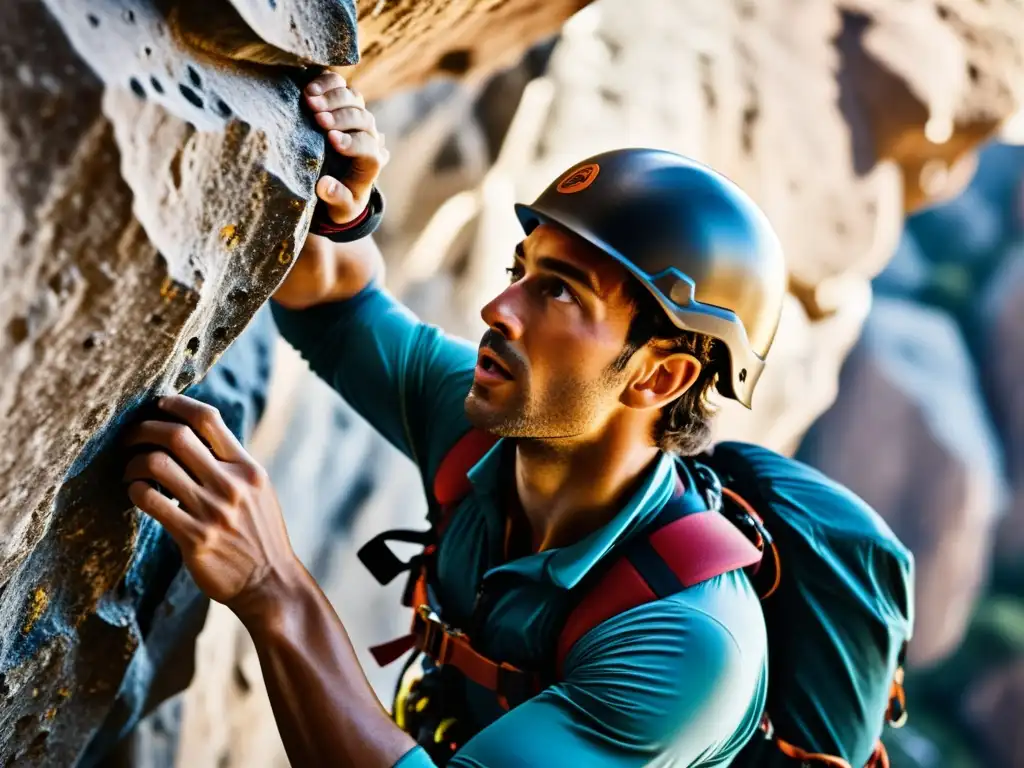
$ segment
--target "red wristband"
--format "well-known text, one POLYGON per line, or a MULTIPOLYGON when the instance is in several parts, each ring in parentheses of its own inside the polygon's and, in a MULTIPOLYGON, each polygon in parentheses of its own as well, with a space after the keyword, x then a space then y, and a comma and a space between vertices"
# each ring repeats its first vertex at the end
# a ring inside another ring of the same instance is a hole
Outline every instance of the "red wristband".
POLYGON ((369 217, 371 205, 367 205, 359 216, 349 222, 342 224, 336 223, 326 217, 314 216, 310 230, 311 234, 325 236, 342 232, 357 227, 369 217))

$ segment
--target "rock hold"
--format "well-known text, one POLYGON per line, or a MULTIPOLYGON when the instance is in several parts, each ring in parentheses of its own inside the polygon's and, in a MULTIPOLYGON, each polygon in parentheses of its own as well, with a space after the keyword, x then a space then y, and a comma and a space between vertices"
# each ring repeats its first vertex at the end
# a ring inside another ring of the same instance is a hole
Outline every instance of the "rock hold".
POLYGON ((326 66, 352 65, 357 61, 356 28, 355 11, 352 0, 322 0, 316 3, 304 0, 176 0, 168 15, 171 26, 192 46, 226 58, 271 65, 297 66, 315 64, 326 66))
POLYGON ((533 44, 556 33, 566 19, 589 4, 592 0, 546 0, 542 3, 516 0, 358 0, 361 60, 351 73, 351 80, 368 99, 377 99, 403 89, 420 86, 433 76, 473 78, 514 64, 533 44))

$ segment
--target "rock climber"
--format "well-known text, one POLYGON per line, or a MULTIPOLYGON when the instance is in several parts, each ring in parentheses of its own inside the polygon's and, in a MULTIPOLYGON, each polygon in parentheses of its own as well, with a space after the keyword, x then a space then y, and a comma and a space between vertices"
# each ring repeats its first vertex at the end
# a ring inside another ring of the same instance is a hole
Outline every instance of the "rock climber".
MULTIPOLYGON (((312 79, 302 95, 332 150, 350 161, 342 177, 323 176, 315 187, 322 216, 272 303, 279 331, 347 402, 418 466, 428 489, 455 445, 473 429, 496 441, 469 469, 466 493, 438 537, 429 586, 432 613, 471 639, 470 653, 506 662, 480 668, 502 671, 546 664, 571 606, 571 595, 623 545, 639 537, 680 489, 674 456, 699 453, 710 439, 711 389, 748 406, 778 324, 786 283, 780 246, 766 219, 746 195, 716 172, 667 151, 632 149, 604 153, 568 168, 533 204, 516 206, 526 237, 509 253, 508 286, 481 310, 487 329, 477 346, 420 321, 385 290, 383 259, 368 232, 383 213, 383 199, 375 184, 389 154, 362 97, 336 73, 312 79)), ((439 711, 429 731, 450 742, 448 755, 398 723, 373 694, 338 614, 292 551, 277 498, 265 472, 224 426, 216 410, 176 394, 158 402, 163 415, 134 426, 127 439, 137 452, 124 471, 130 500, 171 532, 198 587, 236 613, 254 640, 286 752, 295 766, 542 766, 727 766, 759 727, 767 690, 767 627, 747 573, 739 568, 611 617, 579 638, 565 657, 556 679, 511 706, 506 697, 453 673, 417 699, 420 709, 439 711)), ((446 667, 426 663, 421 676, 446 667)))

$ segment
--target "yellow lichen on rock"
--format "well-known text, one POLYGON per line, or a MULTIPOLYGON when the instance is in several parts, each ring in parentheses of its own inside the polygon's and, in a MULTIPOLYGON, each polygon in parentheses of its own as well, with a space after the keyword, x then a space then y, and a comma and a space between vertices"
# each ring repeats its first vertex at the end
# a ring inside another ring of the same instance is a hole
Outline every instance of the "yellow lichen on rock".
POLYGON ((22 632, 27 635, 31 632, 35 624, 45 611, 49 603, 49 596, 43 588, 39 586, 33 594, 25 620, 22 626, 22 632))

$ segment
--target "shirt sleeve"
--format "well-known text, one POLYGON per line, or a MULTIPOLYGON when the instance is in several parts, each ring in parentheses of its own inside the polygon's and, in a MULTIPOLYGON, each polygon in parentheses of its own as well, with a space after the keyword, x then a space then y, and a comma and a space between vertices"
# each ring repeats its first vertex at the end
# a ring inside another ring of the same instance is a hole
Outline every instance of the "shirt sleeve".
MULTIPOLYGON (((757 675, 751 673, 751 659, 745 659, 734 637, 720 622, 700 611, 671 601, 656 601, 609 620, 582 637, 567 659, 565 679, 503 716, 471 739, 448 764, 454 768, 511 768, 515 766, 574 766, 627 768, 649 765, 656 757, 670 753, 673 765, 727 765, 740 745, 753 734, 757 721, 757 675)), ((421 765, 412 761, 405 768, 421 765)))
POLYGON ((436 768, 436 765, 423 748, 419 746, 412 749, 400 758, 393 768, 436 768))
POLYGON ((430 478, 448 449, 470 428, 462 405, 470 388, 477 355, 475 346, 466 341, 449 336, 436 327, 422 322, 376 283, 372 283, 350 300, 319 305, 303 310, 289 310, 271 301, 275 320, 283 337, 308 361, 313 371, 328 383, 385 438, 419 465, 424 474, 430 478))

